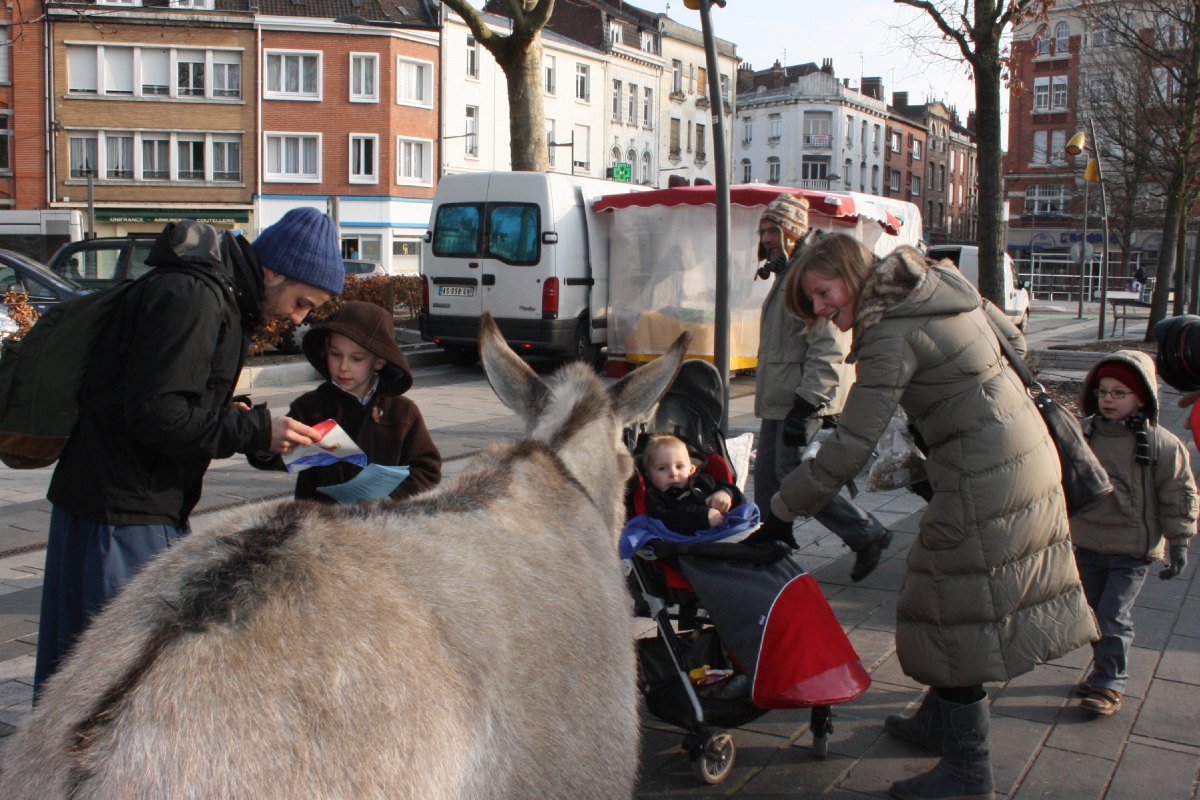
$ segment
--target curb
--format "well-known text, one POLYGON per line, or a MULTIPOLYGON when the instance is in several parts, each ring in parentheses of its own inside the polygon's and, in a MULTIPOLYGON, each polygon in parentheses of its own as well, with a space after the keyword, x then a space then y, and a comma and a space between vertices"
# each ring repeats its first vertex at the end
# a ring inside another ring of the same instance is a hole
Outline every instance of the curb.
POLYGON ((1030 350, 1030 366, 1036 371, 1047 369, 1072 370, 1087 372, 1096 362, 1111 353, 1103 351, 1086 351, 1051 349, 1030 350))

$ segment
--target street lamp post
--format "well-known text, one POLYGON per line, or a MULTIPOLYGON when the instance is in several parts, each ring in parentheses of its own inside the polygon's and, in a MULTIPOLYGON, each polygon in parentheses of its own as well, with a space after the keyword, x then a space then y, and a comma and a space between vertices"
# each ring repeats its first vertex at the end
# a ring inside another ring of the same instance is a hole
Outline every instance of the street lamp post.
POLYGON ((574 176, 575 162, 574 156, 575 150, 575 133, 572 129, 570 141, 559 143, 561 142, 552 141, 548 142, 548 148, 565 147, 570 147, 570 174, 574 176))
POLYGON ((1083 207, 1082 216, 1082 236, 1078 252, 1078 265, 1080 280, 1080 286, 1078 304, 1077 319, 1082 319, 1086 281, 1086 268, 1090 259, 1090 255, 1087 240, 1087 232, 1089 211, 1088 198, 1088 182, 1085 170, 1083 207))
POLYGON ((1105 335, 1108 266, 1109 258, 1109 223, 1108 219, 1106 190, 1103 179, 1102 165, 1097 146, 1094 121, 1089 119, 1089 127, 1091 134, 1091 142, 1090 146, 1084 132, 1080 131, 1073 135, 1066 148, 1067 154, 1074 156, 1086 151, 1090 152, 1092 156, 1085 171, 1085 187, 1087 182, 1098 182, 1101 190, 1101 207, 1103 227, 1103 236, 1099 277, 1100 285, 1098 339, 1103 339, 1105 335))

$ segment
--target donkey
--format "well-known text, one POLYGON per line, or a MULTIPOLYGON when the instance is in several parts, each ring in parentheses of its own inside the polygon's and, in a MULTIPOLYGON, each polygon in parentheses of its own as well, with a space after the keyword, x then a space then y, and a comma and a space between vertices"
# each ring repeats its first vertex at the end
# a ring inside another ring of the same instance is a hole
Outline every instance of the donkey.
POLYGON ((407 798, 425 800, 629 798, 636 779, 640 743, 630 598, 616 556, 625 487, 633 462, 620 443, 621 423, 644 416, 675 376, 688 341, 682 335, 665 355, 607 389, 584 363, 569 364, 545 383, 507 347, 491 317, 484 317, 480 339, 483 366, 494 390, 527 423, 527 437, 481 450, 457 479, 402 503, 352 507, 274 501, 231 512, 157 558, 100 614, 5 749, 0 798, 407 798))

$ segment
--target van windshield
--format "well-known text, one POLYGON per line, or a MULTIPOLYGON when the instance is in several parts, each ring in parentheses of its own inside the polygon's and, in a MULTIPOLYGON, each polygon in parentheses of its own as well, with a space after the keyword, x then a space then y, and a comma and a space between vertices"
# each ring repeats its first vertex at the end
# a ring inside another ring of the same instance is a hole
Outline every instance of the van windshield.
POLYGON ((434 255, 441 257, 492 258, 507 264, 520 266, 537 264, 540 259, 540 210, 536 203, 475 203, 471 204, 447 204, 439 207, 436 213, 432 243, 434 255))

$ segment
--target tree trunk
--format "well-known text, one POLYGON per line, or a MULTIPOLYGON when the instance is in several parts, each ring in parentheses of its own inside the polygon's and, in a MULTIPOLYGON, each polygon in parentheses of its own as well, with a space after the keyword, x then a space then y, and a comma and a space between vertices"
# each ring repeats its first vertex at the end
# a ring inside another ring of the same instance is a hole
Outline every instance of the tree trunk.
POLYGON ((1173 179, 1167 193, 1164 211, 1164 222, 1159 260, 1155 274, 1156 279, 1145 340, 1152 341, 1152 331, 1154 324, 1166 317, 1169 297, 1173 287, 1176 258, 1176 249, 1181 212, 1179 200, 1178 181, 1173 179))
POLYGON ((513 41, 502 59, 497 59, 506 77, 510 119, 510 146, 511 166, 514 171, 546 172, 549 167, 541 78, 543 51, 540 36, 536 34, 523 41, 513 41))
POLYGON ((1005 289, 1002 284, 1003 271, 999 268, 1003 258, 1005 230, 1002 222, 1003 194, 1000 135, 1001 129, 1000 103, 1001 73, 998 42, 988 38, 977 43, 976 59, 973 63, 976 104, 976 128, 978 160, 978 204, 979 289, 983 296, 1003 308, 1005 289))

